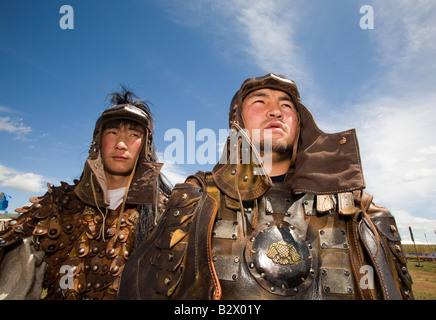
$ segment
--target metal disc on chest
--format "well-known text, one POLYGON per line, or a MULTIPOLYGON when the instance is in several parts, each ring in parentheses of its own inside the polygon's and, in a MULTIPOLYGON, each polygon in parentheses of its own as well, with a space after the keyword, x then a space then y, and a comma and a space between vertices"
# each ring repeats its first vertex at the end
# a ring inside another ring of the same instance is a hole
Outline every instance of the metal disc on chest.
POLYGON ((245 258, 251 273, 258 283, 266 290, 274 294, 286 296, 294 295, 306 289, 312 282, 314 271, 312 267, 313 263, 313 256, 311 245, 306 244, 298 228, 283 221, 273 221, 261 225, 254 231, 246 245, 245 252, 245 258))

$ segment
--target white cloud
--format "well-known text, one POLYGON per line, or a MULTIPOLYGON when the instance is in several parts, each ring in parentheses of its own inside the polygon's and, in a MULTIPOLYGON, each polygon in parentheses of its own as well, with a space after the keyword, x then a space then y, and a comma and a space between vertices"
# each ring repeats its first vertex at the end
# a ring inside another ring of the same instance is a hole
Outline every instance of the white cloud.
POLYGON ((373 1, 375 17, 376 28, 369 33, 374 41, 379 54, 378 59, 381 66, 384 67, 382 75, 383 79, 388 81, 392 87, 401 87, 401 90, 415 90, 419 88, 434 89, 434 72, 430 72, 436 70, 436 62, 434 58, 436 50, 436 24, 434 18, 436 14, 436 2, 432 0, 408 1, 410 0, 387 0, 383 1, 373 1))
POLYGON ((6 167, 0 164, 0 186, 5 187, 9 187, 20 191, 29 192, 42 192, 46 190, 44 187, 45 178, 41 175, 33 173, 23 173, 6 167))
POLYGON ((351 113, 342 119, 341 123, 359 123, 356 127, 360 146, 363 166, 368 192, 374 195, 374 200, 376 204, 387 207, 395 216, 398 224, 402 226, 402 235, 407 235, 409 226, 418 230, 423 230, 432 235, 436 226, 436 222, 433 218, 436 211, 436 205, 433 200, 436 193, 436 143, 434 139, 436 135, 436 112, 435 108, 436 94, 427 94, 415 93, 401 96, 390 97, 384 96, 353 107, 351 113))
POLYGON ((414 1, 402 0, 386 0, 384 1, 372 1, 375 13, 375 29, 368 33, 374 42, 377 54, 378 72, 374 74, 373 78, 368 80, 366 89, 359 98, 360 102, 352 107, 329 127, 329 131, 335 131, 334 127, 344 130, 351 123, 356 127, 360 146, 365 177, 368 192, 374 195, 374 203, 387 207, 394 215, 404 240, 409 238, 409 225, 416 233, 414 237, 424 242, 424 232, 433 239, 436 227, 434 195, 436 194, 436 110, 436 94, 434 88, 436 64, 434 58, 436 51, 436 24, 434 18, 436 11, 436 2, 429 0, 414 1))
MULTIPOLYGON (((409 229, 411 226, 415 241, 426 241, 425 237, 421 234, 426 234, 427 237, 433 235, 433 229, 436 228, 436 219, 431 219, 419 217, 412 215, 409 212, 399 209, 395 211, 395 215, 397 226, 400 231, 402 235, 402 240, 411 240, 409 229)), ((432 243, 436 243, 433 239, 432 243)))
POLYGON ((159 161, 163 162, 164 164, 161 171, 163 173, 173 186, 178 183, 183 183, 185 180, 187 175, 185 171, 179 166, 176 164, 172 163, 169 161, 165 161, 163 154, 164 153, 158 152, 157 153, 159 161))
POLYGON ((197 28, 208 34, 212 35, 213 40, 219 48, 218 52, 225 56, 229 56, 232 62, 254 64, 264 73, 274 72, 286 75, 292 74, 294 79, 300 83, 310 83, 310 74, 306 72, 308 66, 305 61, 304 54, 299 47, 295 39, 296 33, 296 26, 299 21, 303 2, 298 1, 292 2, 285 0, 260 0, 256 1, 232 0, 209 1, 205 0, 173 0, 171 1, 158 1, 170 14, 175 22, 197 28))
POLYGON ((5 112, 9 113, 12 112, 10 109, 1 105, 0 106, 0 112, 5 112))
POLYGON ((306 71, 307 67, 304 61, 304 56, 297 45, 295 39, 295 25, 298 21, 295 8, 295 4, 290 5, 288 1, 278 1, 264 0, 252 2, 242 1, 237 2, 239 8, 235 9, 236 20, 239 24, 238 28, 246 41, 242 46, 247 54, 252 57, 256 65, 265 72, 274 72, 290 74, 299 79, 307 77, 306 71))
POLYGON ((22 137, 27 134, 31 132, 33 130, 29 127, 22 123, 22 119, 13 119, 10 117, 0 117, 0 131, 5 131, 9 133, 15 134, 17 138, 22 137))

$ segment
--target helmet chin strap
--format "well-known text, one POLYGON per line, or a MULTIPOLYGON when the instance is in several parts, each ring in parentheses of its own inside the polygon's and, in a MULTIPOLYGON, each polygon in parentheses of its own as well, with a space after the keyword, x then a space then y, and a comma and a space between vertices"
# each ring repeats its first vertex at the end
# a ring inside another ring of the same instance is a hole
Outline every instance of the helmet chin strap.
POLYGON ((291 158, 291 162, 290 166, 292 167, 295 166, 296 159, 298 146, 299 139, 300 133, 300 126, 301 128, 300 122, 299 122, 296 129, 296 132, 293 145, 293 149, 291 158))

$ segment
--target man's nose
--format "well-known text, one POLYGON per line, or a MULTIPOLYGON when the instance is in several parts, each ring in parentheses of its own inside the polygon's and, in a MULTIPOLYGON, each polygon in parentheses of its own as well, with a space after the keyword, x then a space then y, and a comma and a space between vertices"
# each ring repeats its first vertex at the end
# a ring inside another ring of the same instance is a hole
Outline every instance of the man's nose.
POLYGON ((271 102, 270 104, 269 102, 267 113, 268 117, 277 118, 281 118, 282 116, 282 111, 280 107, 280 104, 275 102, 271 102))
POLYGON ((118 137, 120 138, 116 141, 115 148, 118 150, 123 150, 127 149, 127 145, 125 141, 124 137, 118 137))

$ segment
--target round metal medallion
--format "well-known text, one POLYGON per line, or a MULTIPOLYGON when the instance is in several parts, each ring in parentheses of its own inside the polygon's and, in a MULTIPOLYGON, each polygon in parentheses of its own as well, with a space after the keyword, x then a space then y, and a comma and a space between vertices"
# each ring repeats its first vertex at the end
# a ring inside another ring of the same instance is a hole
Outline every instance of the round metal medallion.
POLYGON ((271 293, 285 296, 294 295, 304 290, 311 284, 314 272, 312 267, 313 261, 313 256, 311 246, 306 244, 299 229, 283 221, 273 221, 261 225, 254 231, 246 245, 245 252, 245 257, 251 274, 262 287, 271 293))

